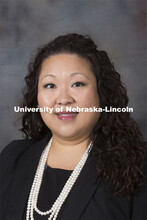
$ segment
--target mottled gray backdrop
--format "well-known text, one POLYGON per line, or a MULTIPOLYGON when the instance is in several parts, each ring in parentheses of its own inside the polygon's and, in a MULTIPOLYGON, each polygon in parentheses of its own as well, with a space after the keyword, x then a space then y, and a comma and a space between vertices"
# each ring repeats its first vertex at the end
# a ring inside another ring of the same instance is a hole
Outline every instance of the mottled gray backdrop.
POLYGON ((147 27, 146 22, 147 18, 146 15, 147 1, 141 0, 0 0, 0 62, 1 66, 0 71, 0 109, 1 113, 0 130, 0 149, 4 148, 6 144, 13 140, 22 138, 21 133, 17 130, 22 126, 18 120, 18 113, 14 113, 13 108, 18 103, 22 96, 21 89, 24 85, 24 80, 27 70, 27 65, 32 54, 37 47, 47 42, 57 36, 63 34, 75 32, 82 34, 89 34, 96 42, 99 46, 99 48, 107 51, 118 72, 121 74, 123 80, 127 86, 130 99, 129 106, 134 108, 133 116, 139 124, 141 129, 145 136, 147 134, 146 111, 147 104, 146 100, 147 96, 146 89, 147 82, 146 71, 147 50, 146 49, 146 35, 147 27))

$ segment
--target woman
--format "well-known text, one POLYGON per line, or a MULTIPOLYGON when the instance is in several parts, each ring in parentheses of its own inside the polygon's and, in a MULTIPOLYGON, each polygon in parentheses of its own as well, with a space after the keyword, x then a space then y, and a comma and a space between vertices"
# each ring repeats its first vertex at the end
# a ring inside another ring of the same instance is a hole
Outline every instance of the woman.
POLYGON ((29 66, 29 72, 25 79, 27 84, 23 102, 23 107, 36 108, 41 108, 48 107, 52 109, 52 113, 44 112, 25 112, 22 119, 22 131, 26 136, 26 140, 19 140, 11 142, 4 150, 1 155, 1 219, 6 220, 35 219, 50 219, 75 220, 79 219, 92 220, 107 220, 122 219, 143 220, 147 219, 146 204, 147 187, 146 178, 146 149, 143 138, 136 123, 130 116, 130 112, 77 112, 67 111, 67 107, 76 108, 102 108, 109 107, 122 108, 127 106, 128 100, 126 89, 120 78, 109 59, 106 52, 98 50, 96 45, 90 37, 76 34, 70 34, 58 37, 38 50, 36 56, 29 66))

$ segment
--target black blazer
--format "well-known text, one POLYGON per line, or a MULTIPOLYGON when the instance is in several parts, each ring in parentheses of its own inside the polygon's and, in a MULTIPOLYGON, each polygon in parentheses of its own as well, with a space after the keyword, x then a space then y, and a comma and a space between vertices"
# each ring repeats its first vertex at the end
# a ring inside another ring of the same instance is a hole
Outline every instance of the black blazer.
MULTIPOLYGON (((130 200, 124 197, 117 197, 113 198, 110 192, 106 188, 100 177, 98 180, 96 177, 96 158, 90 153, 85 165, 70 194, 67 200, 63 210, 62 220, 135 220, 147 220, 147 181, 143 186, 139 192, 130 200)), ((49 140, 49 135, 46 135, 41 141, 37 141, 33 139, 27 140, 19 140, 11 142, 2 152, 0 158, 0 196, 1 202, 0 206, 1 220, 22 220, 27 201, 32 183, 41 153, 49 140)), ((145 161, 145 173, 146 171, 147 164, 145 161)))

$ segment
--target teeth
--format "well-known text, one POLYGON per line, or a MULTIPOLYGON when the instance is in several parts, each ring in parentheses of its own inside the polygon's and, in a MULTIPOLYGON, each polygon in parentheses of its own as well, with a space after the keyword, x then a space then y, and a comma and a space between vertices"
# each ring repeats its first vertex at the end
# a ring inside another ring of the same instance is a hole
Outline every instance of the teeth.
POLYGON ((73 116, 75 114, 60 114, 58 115, 65 116, 73 116))

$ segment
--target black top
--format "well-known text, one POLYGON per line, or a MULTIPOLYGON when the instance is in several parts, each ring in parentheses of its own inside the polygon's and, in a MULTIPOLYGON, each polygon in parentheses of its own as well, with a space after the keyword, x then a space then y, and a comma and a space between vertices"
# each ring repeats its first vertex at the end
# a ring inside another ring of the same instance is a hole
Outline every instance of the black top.
MULTIPOLYGON (((108 191, 102 178, 97 178, 97 169, 96 171, 97 157, 92 153, 92 149, 81 172, 63 206, 57 220, 131 220, 147 220, 147 207, 146 209, 147 201, 147 155, 144 161, 143 172, 146 177, 143 185, 138 192, 131 196, 131 199, 124 197, 117 196, 113 197, 109 189, 108 191)), ((17 140, 10 143, 3 151, 0 155, 0 220, 22 220, 26 211, 26 206, 32 184, 40 158, 43 151, 51 136, 47 135, 44 138, 38 141, 34 139, 22 140, 17 140)), ((42 185, 42 189, 40 192, 39 199, 42 204, 38 204, 38 208, 42 210, 42 206, 46 203, 45 211, 49 209, 49 202, 52 206, 54 200, 56 200, 56 195, 52 193, 51 186, 44 189, 45 186, 42 185), (47 190, 51 190, 47 193, 43 194, 43 190, 45 193, 47 190), (44 200, 40 200, 42 196, 44 200), (55 198, 51 197, 52 194, 55 198)), ((58 171, 63 173, 63 170, 53 169, 48 168, 44 177, 46 180, 50 170, 54 171, 50 177, 52 176, 52 185, 56 189, 57 197, 59 194, 57 191, 58 187, 63 188, 64 183, 58 184, 62 179, 61 175, 56 175, 58 171), (58 181, 53 181, 54 177, 58 181)), ((47 181, 44 181, 47 185, 47 181)))
MULTIPOLYGON (((53 204, 56 200, 64 186, 68 178, 72 172, 73 171, 67 170, 65 170, 56 168, 52 168, 47 165, 46 164, 45 172, 44 170, 43 180, 41 185, 39 194, 37 207, 38 207, 40 211, 46 211, 50 209, 53 204)), ((49 215, 42 216, 40 215, 35 211, 34 214, 34 219, 37 220, 47 220, 49 216, 49 215)), ((62 214, 62 211, 64 210, 61 209, 58 215, 58 220, 62 214)), ((26 211, 24 214, 24 220, 26 216, 26 211)))

